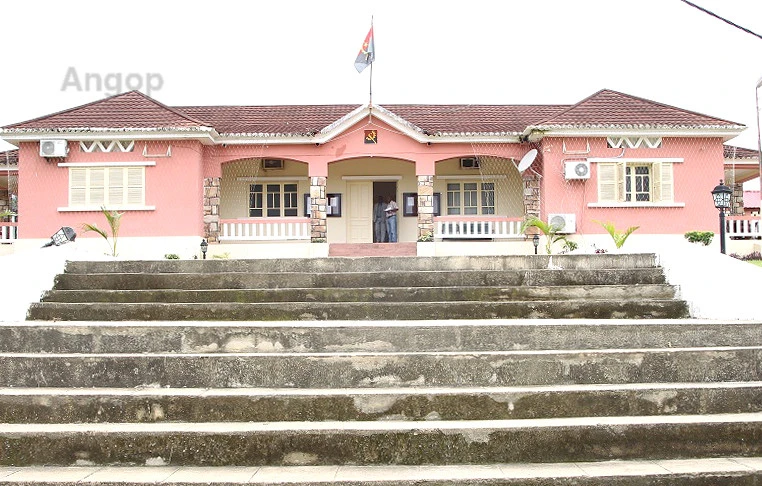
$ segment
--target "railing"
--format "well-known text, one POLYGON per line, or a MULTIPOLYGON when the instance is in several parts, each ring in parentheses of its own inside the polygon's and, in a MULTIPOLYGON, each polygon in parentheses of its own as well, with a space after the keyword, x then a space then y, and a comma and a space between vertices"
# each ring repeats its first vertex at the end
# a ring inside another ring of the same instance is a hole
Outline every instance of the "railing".
POLYGON ((759 216, 726 216, 726 235, 730 238, 738 239, 745 238, 758 238, 762 237, 762 234, 759 216))
POLYGON ((435 228, 434 237, 438 239, 496 239, 523 238, 524 236, 521 232, 523 218, 494 217, 486 216, 477 217, 457 216, 440 216, 434 218, 435 228))
POLYGON ((4 221, 0 221, 0 241, 12 241, 18 239, 17 222, 17 216, 9 216, 10 222, 4 221))
POLYGON ((266 219, 237 219, 221 220, 221 226, 220 241, 273 241, 296 240, 309 240, 311 236, 310 220, 306 218, 268 218, 266 219))

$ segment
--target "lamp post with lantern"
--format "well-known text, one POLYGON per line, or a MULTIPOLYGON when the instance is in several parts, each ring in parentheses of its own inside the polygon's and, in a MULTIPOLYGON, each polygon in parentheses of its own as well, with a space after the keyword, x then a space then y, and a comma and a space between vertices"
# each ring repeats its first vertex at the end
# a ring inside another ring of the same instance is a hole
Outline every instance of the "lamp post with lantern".
POLYGON ((719 210, 720 222, 720 239, 721 253, 726 254, 725 239, 725 211, 730 208, 732 191, 731 188, 725 185, 721 179, 720 184, 711 191, 715 207, 719 210))

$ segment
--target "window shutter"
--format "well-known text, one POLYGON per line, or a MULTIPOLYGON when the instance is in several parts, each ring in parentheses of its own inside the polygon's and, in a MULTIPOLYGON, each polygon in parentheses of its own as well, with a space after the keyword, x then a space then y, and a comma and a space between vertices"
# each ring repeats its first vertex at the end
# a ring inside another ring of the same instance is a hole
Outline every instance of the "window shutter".
POLYGON ((103 205, 105 202, 105 169, 102 168, 98 169, 89 169, 89 204, 98 205, 103 205))
POLYGON ((674 189, 673 168, 673 164, 665 162, 654 164, 654 173, 657 173, 659 178, 654 181, 654 188, 659 190, 659 196, 654 198, 656 202, 670 202, 674 200, 674 189))
POLYGON ((108 203, 112 205, 119 205, 124 203, 124 170, 121 168, 108 168, 108 203))
POLYGON ((87 204, 87 173, 86 169, 71 169, 69 181, 70 187, 70 199, 69 206, 81 206, 87 204))
POLYGON ((127 175, 127 197, 126 204, 133 205, 143 205, 145 200, 144 179, 145 171, 143 167, 130 167, 126 169, 127 175))
POLYGON ((615 200, 617 202, 621 202, 625 201, 626 193, 625 188, 626 166, 624 163, 616 163, 616 182, 617 192, 615 200))
POLYGON ((600 163, 598 166, 597 176, 598 182, 598 196, 599 202, 617 202, 617 191, 618 187, 617 174, 618 164, 614 163, 600 163))

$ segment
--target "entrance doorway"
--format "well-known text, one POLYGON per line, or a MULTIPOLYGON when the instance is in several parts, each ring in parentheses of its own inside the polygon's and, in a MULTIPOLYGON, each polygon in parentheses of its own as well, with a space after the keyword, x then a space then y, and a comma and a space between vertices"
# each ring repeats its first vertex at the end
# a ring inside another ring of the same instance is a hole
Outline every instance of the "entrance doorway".
MULTIPOLYGON (((397 200, 397 181, 377 181, 373 183, 373 206, 374 210, 379 197, 385 202, 391 197, 397 200)), ((384 242, 388 241, 388 237, 386 236, 385 225, 385 220, 384 222, 384 228, 379 234, 374 224, 373 238, 373 242, 384 242)))

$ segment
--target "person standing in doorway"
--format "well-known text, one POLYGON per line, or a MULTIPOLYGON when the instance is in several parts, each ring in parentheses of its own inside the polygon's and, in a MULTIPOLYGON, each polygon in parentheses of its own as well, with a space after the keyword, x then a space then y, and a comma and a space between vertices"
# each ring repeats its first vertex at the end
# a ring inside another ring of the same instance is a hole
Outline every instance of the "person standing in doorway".
POLYGON ((378 196, 377 202, 374 206, 373 213, 374 235, 374 241, 380 243, 386 241, 387 232, 386 231, 386 215, 385 210, 387 205, 382 196, 378 196))
POLYGON ((388 239, 388 242, 393 243, 397 243, 397 214, 399 207, 395 201, 393 196, 388 198, 387 205, 385 209, 386 217, 386 227, 388 239))

